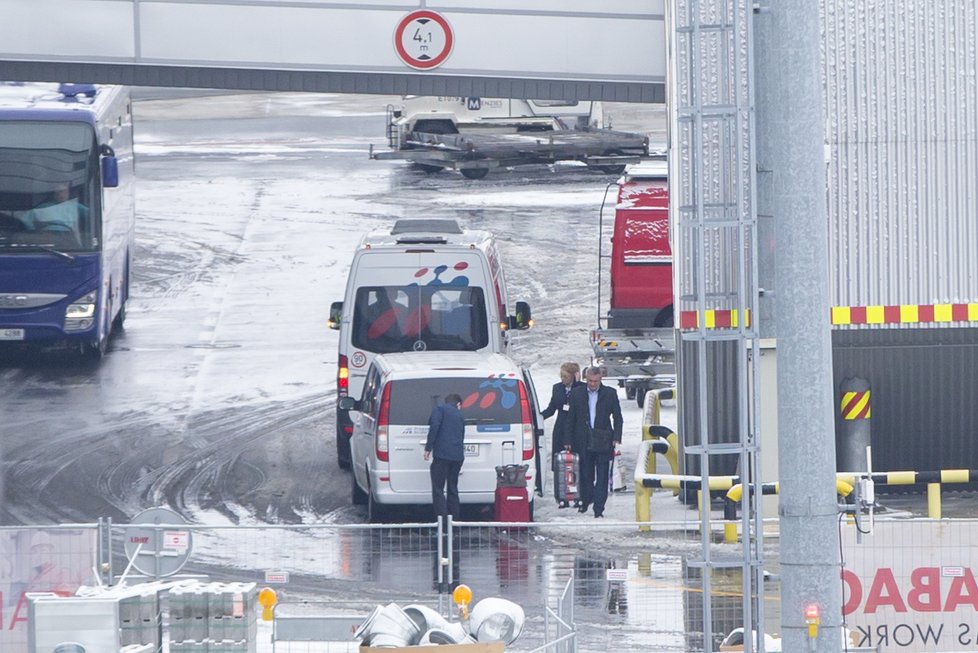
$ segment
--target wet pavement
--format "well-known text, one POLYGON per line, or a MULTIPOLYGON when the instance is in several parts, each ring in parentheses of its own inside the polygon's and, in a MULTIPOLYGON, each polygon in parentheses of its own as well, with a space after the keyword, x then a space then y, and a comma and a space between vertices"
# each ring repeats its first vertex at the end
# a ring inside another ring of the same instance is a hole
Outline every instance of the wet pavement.
MULTIPOLYGON (((469 181, 454 173, 425 174, 403 163, 368 160, 368 145, 384 146, 384 97, 286 94, 200 94, 145 90, 136 99, 137 249, 126 329, 113 338, 106 358, 98 366, 53 353, 0 360, 0 468, 3 490, 0 524, 90 522, 103 517, 122 523, 146 507, 166 505, 196 524, 235 525, 360 524, 366 511, 350 504, 350 478, 335 465, 334 421, 336 333, 325 328, 329 303, 341 298, 353 249, 362 234, 404 217, 446 217, 497 233, 512 300, 529 300, 537 326, 516 336, 513 356, 531 366, 539 388, 548 388, 563 360, 588 361, 588 332, 596 323, 596 237, 599 206, 613 177, 570 166, 493 172, 485 181, 469 181)), ((697 515, 666 493, 656 493, 656 514, 678 525, 640 536, 634 525, 634 494, 614 494, 600 529, 591 517, 557 509, 549 497, 539 500, 534 517, 554 529, 502 534, 478 527, 461 545, 459 576, 483 595, 502 594, 527 606, 539 628, 543 609, 573 571, 577 580, 577 616, 589 629, 587 650, 681 650, 702 626, 701 601, 684 561, 698 552, 697 515)), ((292 588, 297 595, 326 597, 360 611, 392 597, 432 596, 433 553, 390 548, 362 557, 352 552, 374 551, 369 543, 349 538, 343 543, 318 542, 303 554, 329 568, 292 588), (358 564, 357 573, 335 574, 358 564)), ((296 541, 275 545, 202 546, 197 568, 209 573, 247 576, 279 566, 274 554, 297 553, 296 541)), ((649 131, 662 140, 662 109, 623 107, 615 128, 649 131)), ((740 606, 736 577, 715 596, 715 632, 728 630, 740 606)), ((632 466, 639 437, 639 408, 623 399, 626 410, 625 463, 632 466)), ((972 495, 947 494, 944 516, 973 515, 972 495)), ((927 503, 917 494, 881 499, 894 508, 925 515, 927 503)), ((776 589, 772 589, 769 623, 777 623, 776 589)), ((406 519, 428 520, 421 510, 403 514, 406 519)), ((769 553, 776 567, 776 540, 769 553)))

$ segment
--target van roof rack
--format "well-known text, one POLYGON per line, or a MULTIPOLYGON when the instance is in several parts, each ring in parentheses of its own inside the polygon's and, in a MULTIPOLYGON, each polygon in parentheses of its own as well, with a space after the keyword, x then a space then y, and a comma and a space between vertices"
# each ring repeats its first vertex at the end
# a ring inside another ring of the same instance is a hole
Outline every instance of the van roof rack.
POLYGON ((462 230, 456 221, 452 219, 399 219, 395 223, 391 231, 391 235, 424 233, 429 234, 463 234, 462 230))

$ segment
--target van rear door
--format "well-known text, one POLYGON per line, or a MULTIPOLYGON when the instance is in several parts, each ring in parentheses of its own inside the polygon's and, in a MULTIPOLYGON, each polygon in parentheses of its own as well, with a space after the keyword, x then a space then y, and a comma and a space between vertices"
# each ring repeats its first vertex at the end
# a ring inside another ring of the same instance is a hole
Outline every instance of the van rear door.
POLYGON ((485 378, 446 377, 392 381, 390 420, 390 482, 393 492, 430 493, 429 463, 422 458, 428 431, 428 422, 432 408, 443 402, 445 394, 456 393, 463 398, 462 411, 465 422, 465 459, 459 481, 459 493, 494 493, 496 482, 495 466, 521 461, 522 433, 520 399, 520 381, 515 375, 493 376, 485 378))

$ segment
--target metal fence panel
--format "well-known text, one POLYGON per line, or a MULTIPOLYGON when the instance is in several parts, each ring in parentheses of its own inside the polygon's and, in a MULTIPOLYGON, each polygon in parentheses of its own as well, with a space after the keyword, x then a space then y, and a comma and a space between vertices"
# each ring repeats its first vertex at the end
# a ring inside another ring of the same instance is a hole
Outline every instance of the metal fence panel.
POLYGON ((30 592, 43 592, 71 595, 82 585, 96 582, 98 559, 98 531, 96 525, 70 525, 66 526, 30 526, 0 527, 0 650, 4 653, 28 653, 28 602, 26 594, 30 592))

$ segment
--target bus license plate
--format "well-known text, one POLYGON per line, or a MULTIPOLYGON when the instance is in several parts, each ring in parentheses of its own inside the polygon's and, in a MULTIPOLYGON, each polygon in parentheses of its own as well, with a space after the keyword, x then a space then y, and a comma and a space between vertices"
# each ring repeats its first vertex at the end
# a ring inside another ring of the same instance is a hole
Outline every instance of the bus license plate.
POLYGON ((15 341, 24 340, 25 336, 25 329, 0 329, 0 340, 11 341, 15 341))
POLYGON ((477 456, 479 453, 479 444, 464 444, 464 450, 465 456, 477 456))

